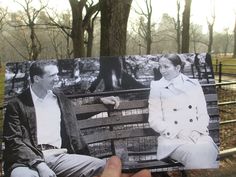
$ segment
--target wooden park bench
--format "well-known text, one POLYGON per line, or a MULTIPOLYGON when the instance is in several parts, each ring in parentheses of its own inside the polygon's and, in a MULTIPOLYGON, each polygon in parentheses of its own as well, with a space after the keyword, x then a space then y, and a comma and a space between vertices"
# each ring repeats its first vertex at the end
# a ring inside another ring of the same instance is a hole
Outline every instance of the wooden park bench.
MULTIPOLYGON (((100 158, 107 158, 113 155, 117 155, 122 159, 124 172, 132 172, 137 171, 143 168, 149 169, 153 172, 158 172, 170 170, 183 170, 183 165, 169 158, 160 161, 156 159, 157 141, 159 134, 149 127, 148 118, 148 102, 149 89, 139 89, 98 93, 94 94, 74 95, 67 96, 77 104, 76 113, 78 116, 78 123, 87 143, 88 143, 91 155, 100 158), (117 110, 99 103, 86 104, 96 97, 112 96, 111 95, 121 97, 121 103, 117 110), (84 117, 89 114, 99 114, 86 119, 84 117)), ((219 113, 217 105, 217 96, 214 84, 209 84, 205 85, 202 85, 207 103, 208 112, 210 117, 210 122, 209 126, 210 134, 215 142, 219 145, 219 113)))
MULTIPOLYGON (((149 88, 144 89, 138 89, 109 92, 105 92, 93 94, 68 95, 66 96, 76 104, 76 113, 78 116, 78 123, 80 128, 89 147, 91 156, 106 159, 113 155, 119 156, 122 160, 123 168, 123 172, 134 172, 144 168, 149 169, 153 172, 160 172, 170 170, 183 170, 183 165, 169 158, 164 159, 160 161, 156 159, 157 141, 158 134, 149 127, 148 118, 148 102, 149 88), (90 104, 98 97, 112 96, 118 96, 122 99, 120 105, 117 110, 97 102, 90 104)), ((215 84, 208 84, 203 86, 209 114, 211 119, 209 126, 210 134, 215 142, 219 145, 219 114, 217 104, 217 95, 215 91, 215 84)))

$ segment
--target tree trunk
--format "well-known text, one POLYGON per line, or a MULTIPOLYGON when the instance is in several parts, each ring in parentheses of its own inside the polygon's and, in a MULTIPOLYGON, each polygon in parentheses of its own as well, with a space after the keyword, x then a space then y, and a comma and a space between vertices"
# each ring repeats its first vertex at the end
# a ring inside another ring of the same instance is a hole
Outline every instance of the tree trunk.
POLYGON ((235 21, 234 34, 234 47, 233 54, 233 58, 236 58, 236 19, 235 17, 235 21))
POLYGON ((73 46, 74 58, 83 57, 85 56, 84 41, 84 35, 83 20, 83 16, 82 12, 84 7, 86 3, 86 0, 79 0, 81 1, 75 0, 69 0, 71 6, 72 12, 72 27, 71 36, 73 44, 73 46))
POLYGON ((88 35, 87 48, 87 57, 91 57, 92 55, 93 40, 94 39, 93 32, 94 31, 93 26, 90 26, 89 24, 87 31, 88 35))
MULTIPOLYGON (((151 4, 149 4, 150 5, 149 8, 148 16, 147 29, 147 47, 146 54, 150 54, 151 52, 152 39, 151 28, 151 23, 152 9, 151 4)), ((150 1, 149 3, 151 3, 150 1)), ((148 7, 148 3, 147 5, 148 7)))
POLYGON ((190 19, 191 4, 192 0, 185 0, 185 8, 183 14, 183 22, 182 39, 182 53, 188 53, 189 51, 189 37, 190 39, 189 35, 190 19))
POLYGON ((226 30, 226 35, 225 33, 226 37, 225 42, 226 42, 224 48, 224 56, 228 56, 227 55, 228 50, 230 39, 229 33, 227 28, 226 30))
POLYGON ((30 54, 29 58, 30 60, 34 60, 34 61, 38 59, 38 56, 41 51, 41 45, 39 41, 38 42, 37 37, 35 33, 35 24, 34 26, 33 22, 30 23, 33 23, 29 25, 30 31, 31 46, 30 50, 30 54))
POLYGON ((131 6, 132 0, 100 0, 101 18, 101 30, 100 53, 100 71, 99 75, 91 87, 89 91, 93 91, 96 87, 98 83, 102 80, 104 81, 105 91, 119 89, 121 88, 122 72, 123 72, 122 65, 123 67, 122 60, 117 56, 126 55, 126 44, 127 24, 130 10, 131 6), (114 56, 112 57, 104 57, 106 56, 114 56))
POLYGON ((100 55, 103 56, 114 56, 125 55, 126 53, 126 42, 127 24, 132 0, 100 0, 101 14, 101 34, 100 51, 100 55))
POLYGON ((181 51, 181 41, 180 43, 181 37, 181 32, 180 17, 180 3, 181 2, 177 1, 177 25, 176 23, 177 27, 176 25, 177 39, 177 52, 180 53, 181 51))
POLYGON ((66 36, 66 56, 67 58, 71 58, 71 53, 72 53, 70 49, 70 37, 68 36, 66 36))
POLYGON ((213 24, 208 23, 209 36, 208 49, 208 53, 211 53, 212 49, 213 39, 213 29, 214 23, 211 23, 213 24))
POLYGON ((96 19, 97 15, 99 11, 95 14, 95 15, 89 22, 87 26, 88 39, 87 44, 87 57, 91 57, 92 55, 93 43, 94 37, 93 33, 94 35, 94 23, 96 19))

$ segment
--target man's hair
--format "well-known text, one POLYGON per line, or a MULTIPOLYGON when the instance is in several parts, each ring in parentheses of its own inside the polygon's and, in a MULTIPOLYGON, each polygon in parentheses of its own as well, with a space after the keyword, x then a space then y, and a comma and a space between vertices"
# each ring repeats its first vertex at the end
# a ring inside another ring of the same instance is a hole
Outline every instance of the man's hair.
POLYGON ((29 70, 30 79, 31 83, 34 83, 34 76, 38 76, 42 77, 45 73, 45 69, 44 71, 45 66, 50 65, 54 65, 56 66, 57 64, 55 60, 46 61, 45 59, 45 61, 41 60, 42 61, 35 61, 31 63, 29 70))

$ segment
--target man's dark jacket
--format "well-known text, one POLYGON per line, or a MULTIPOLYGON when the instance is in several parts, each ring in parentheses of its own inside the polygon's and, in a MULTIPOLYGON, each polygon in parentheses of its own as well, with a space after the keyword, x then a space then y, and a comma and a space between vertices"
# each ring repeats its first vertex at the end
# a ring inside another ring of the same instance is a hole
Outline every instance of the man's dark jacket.
MULTIPOLYGON (((3 136, 5 144, 5 150, 3 155, 4 163, 4 170, 7 177, 15 167, 26 166, 31 167, 36 164, 45 161, 42 152, 37 148, 37 130, 35 109, 30 91, 30 89, 28 89, 7 104, 6 110, 3 131, 3 136)), ((69 153, 84 154, 88 154, 88 148, 82 136, 78 126, 73 104, 70 100, 65 97, 62 93, 58 92, 53 92, 57 97, 59 106, 61 111, 61 128, 62 148, 67 148, 68 152, 69 153)))

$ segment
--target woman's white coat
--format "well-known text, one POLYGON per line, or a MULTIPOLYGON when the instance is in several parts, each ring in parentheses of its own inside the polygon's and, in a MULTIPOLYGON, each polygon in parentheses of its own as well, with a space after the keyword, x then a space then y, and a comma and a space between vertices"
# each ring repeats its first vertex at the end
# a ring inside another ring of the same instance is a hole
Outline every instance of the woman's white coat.
POLYGON ((201 134, 201 138, 198 139, 204 141, 209 141, 213 142, 212 138, 208 136, 209 132, 208 133, 209 116, 207 110, 205 98, 200 84, 199 84, 198 80, 188 78, 188 77, 180 73, 179 76, 175 78, 170 81, 165 80, 163 77, 158 81, 152 81, 151 86, 149 100, 149 122, 151 127, 160 134, 158 141, 157 158, 162 159, 168 156, 179 146, 189 142, 185 140, 178 138, 178 134, 181 132, 187 135, 186 136, 190 135, 192 131, 196 131, 201 134))

